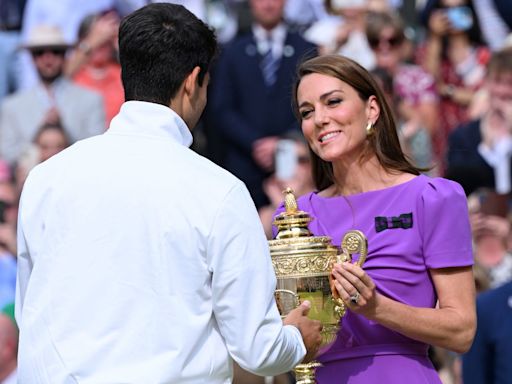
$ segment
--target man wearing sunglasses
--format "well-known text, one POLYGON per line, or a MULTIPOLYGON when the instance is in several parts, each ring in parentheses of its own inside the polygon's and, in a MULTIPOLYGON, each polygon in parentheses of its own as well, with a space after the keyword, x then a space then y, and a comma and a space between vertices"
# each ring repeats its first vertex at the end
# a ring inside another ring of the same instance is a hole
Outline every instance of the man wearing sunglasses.
POLYGON ((0 156, 13 165, 32 141, 40 126, 49 123, 55 123, 60 121, 73 142, 85 138, 101 133, 105 130, 103 102, 100 95, 73 84, 62 76, 66 52, 69 46, 58 28, 43 25, 34 29, 33 33, 23 47, 30 52, 39 76, 39 82, 34 88, 20 91, 6 98, 0 106, 0 156))

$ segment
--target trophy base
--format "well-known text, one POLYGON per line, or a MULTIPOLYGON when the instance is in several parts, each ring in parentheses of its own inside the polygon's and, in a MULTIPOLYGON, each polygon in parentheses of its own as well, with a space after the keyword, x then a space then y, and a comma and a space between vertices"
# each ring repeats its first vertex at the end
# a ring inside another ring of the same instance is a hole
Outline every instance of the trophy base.
POLYGON ((316 384, 315 373, 316 368, 321 366, 321 364, 314 361, 309 363, 297 365, 294 370, 296 378, 296 384, 316 384))

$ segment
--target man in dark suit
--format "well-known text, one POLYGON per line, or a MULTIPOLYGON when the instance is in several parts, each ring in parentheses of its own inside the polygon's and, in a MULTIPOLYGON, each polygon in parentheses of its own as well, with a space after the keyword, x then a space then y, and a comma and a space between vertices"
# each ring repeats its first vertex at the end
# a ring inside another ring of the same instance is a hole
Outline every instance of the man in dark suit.
POLYGON ((493 54, 489 64, 486 79, 486 87, 488 95, 488 107, 481 119, 464 124, 453 131, 449 138, 447 160, 448 166, 446 177, 461 183, 467 194, 480 187, 487 187, 495 190, 500 194, 509 194, 512 190, 512 53, 512 49, 508 48, 493 54))
POLYGON ((483 293, 477 298, 477 310, 478 322, 476 334, 472 347, 463 357, 463 379, 465 384, 512 384, 512 366, 509 361, 512 353, 512 282, 508 282, 499 288, 483 293))
POLYGON ((262 181, 273 171, 274 156, 279 136, 290 130, 298 128, 291 106, 291 90, 296 66, 304 57, 316 55, 316 47, 305 41, 300 35, 290 32, 282 21, 285 0, 250 0, 253 23, 251 32, 236 38, 225 47, 214 70, 210 87, 209 106, 207 116, 208 136, 218 143, 212 155, 220 164, 245 182, 257 207, 267 204, 268 200, 262 188, 262 181))

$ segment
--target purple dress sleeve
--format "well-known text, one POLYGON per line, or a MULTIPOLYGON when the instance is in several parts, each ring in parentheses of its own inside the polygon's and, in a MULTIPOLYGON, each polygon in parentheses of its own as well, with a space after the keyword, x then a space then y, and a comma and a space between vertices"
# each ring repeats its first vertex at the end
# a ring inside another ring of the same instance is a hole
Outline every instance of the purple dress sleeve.
POLYGON ((459 184, 449 180, 435 177, 428 182, 420 198, 418 210, 422 218, 421 223, 423 227, 421 231, 423 238, 423 253, 427 268, 438 268, 471 266, 473 262, 471 232, 466 197, 462 188, 459 184))

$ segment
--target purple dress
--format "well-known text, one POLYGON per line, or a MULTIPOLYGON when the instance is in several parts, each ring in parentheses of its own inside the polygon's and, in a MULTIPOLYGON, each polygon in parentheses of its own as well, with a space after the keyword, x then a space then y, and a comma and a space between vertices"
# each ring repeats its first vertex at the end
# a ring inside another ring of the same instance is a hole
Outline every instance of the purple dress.
MULTIPOLYGON (((429 268, 439 268, 469 266, 473 264, 471 236, 465 195, 461 186, 449 180, 421 175, 405 183, 381 190, 352 195, 327 198, 312 192, 298 199, 299 208, 311 214, 314 218, 309 227, 313 234, 330 236, 334 244, 339 246, 346 231, 353 229, 361 230, 368 238, 368 256, 363 268, 375 282, 378 292, 392 299, 416 307, 435 308, 437 299, 433 283, 429 275, 429 268)), ((428 345, 411 339, 354 313, 349 310, 342 320, 342 326, 333 345, 317 358, 324 365, 316 371, 319 384, 338 383, 360 384, 375 383, 442 383, 427 356, 428 345)))

